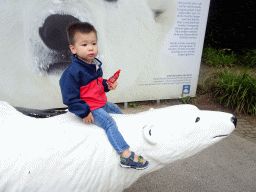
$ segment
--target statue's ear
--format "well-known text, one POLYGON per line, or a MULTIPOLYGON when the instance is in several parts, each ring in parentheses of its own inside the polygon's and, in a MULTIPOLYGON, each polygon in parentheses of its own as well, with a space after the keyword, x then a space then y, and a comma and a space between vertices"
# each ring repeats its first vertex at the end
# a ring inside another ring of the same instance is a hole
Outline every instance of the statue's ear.
POLYGON ((145 125, 143 129, 142 128, 143 134, 142 133, 143 137, 149 144, 154 145, 157 143, 157 142, 154 135, 154 125, 150 124, 146 125, 145 125))

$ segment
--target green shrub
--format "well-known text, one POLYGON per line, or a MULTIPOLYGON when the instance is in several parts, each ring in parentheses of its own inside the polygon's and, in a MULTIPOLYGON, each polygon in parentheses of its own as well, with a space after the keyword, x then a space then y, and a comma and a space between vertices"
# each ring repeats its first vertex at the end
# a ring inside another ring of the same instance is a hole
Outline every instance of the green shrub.
POLYGON ((217 96, 220 101, 220 103, 224 102, 226 107, 230 106, 234 109, 240 112, 243 112, 249 114, 256 115, 256 79, 247 74, 249 73, 243 72, 243 74, 239 74, 231 73, 230 70, 226 69, 216 73, 217 75, 216 84, 213 89, 214 89, 214 95, 216 98, 217 96))
POLYGON ((207 62, 210 65, 215 67, 232 66, 235 64, 237 64, 237 61, 236 54, 232 51, 225 50, 221 49, 217 49, 219 50, 210 47, 206 47, 203 49, 203 53, 202 57, 203 61, 207 62), (228 53, 229 52, 231 53, 228 53))
POLYGON ((242 53, 238 55, 238 62, 242 65, 249 67, 256 67, 256 51, 255 49, 253 50, 246 50, 242 52, 242 53))
POLYGON ((222 67, 226 66, 230 67, 236 65, 244 66, 250 68, 256 67, 256 49, 252 50, 250 50, 238 51, 238 52, 226 49, 217 49, 210 47, 204 47, 202 56, 202 60, 204 61, 210 65, 216 67, 222 67))

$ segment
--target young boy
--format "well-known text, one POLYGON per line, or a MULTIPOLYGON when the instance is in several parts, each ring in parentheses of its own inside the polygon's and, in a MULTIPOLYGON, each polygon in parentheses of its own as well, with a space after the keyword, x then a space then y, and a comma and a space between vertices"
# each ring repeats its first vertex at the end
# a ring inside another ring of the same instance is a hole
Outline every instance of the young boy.
POLYGON ((73 53, 73 61, 65 71, 60 79, 60 85, 64 104, 68 106, 69 111, 80 117, 84 123, 93 123, 103 128, 106 132, 108 138, 110 142, 120 156, 120 166, 123 167, 138 169, 146 169, 149 163, 143 157, 139 157, 129 150, 129 146, 124 139, 119 131, 117 126, 113 118, 107 113, 112 113, 123 114, 117 105, 107 101, 106 93, 110 90, 115 90, 117 86, 117 81, 110 87, 106 82, 107 80, 102 78, 103 74, 101 66, 102 64, 99 59, 95 58, 98 54, 97 37, 97 33, 95 29, 91 24, 84 22, 76 22, 69 25, 67 29, 68 38, 71 52, 73 53))

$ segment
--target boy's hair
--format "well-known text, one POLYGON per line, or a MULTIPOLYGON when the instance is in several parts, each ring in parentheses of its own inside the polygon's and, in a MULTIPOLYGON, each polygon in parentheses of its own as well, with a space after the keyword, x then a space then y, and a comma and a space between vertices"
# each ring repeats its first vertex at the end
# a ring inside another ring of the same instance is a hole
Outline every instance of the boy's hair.
POLYGON ((75 41, 74 37, 77 32, 78 32, 82 33, 87 34, 91 32, 94 32, 97 38, 97 32, 93 25, 89 24, 91 23, 83 22, 73 22, 69 24, 66 30, 67 32, 68 40, 70 45, 75 45, 75 41))

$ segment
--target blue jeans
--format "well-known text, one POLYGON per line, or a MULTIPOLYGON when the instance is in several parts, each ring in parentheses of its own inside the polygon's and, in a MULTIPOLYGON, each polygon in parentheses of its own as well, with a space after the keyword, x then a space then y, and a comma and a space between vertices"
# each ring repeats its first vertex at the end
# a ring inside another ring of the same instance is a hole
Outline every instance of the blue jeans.
POLYGON ((96 109, 92 111, 91 112, 94 118, 95 123, 94 124, 102 128, 106 131, 107 136, 111 144, 115 149, 120 156, 120 153, 129 148, 129 145, 128 145, 119 131, 115 121, 108 113, 122 114, 122 112, 118 106, 117 105, 110 102, 107 102, 103 107, 96 109))

